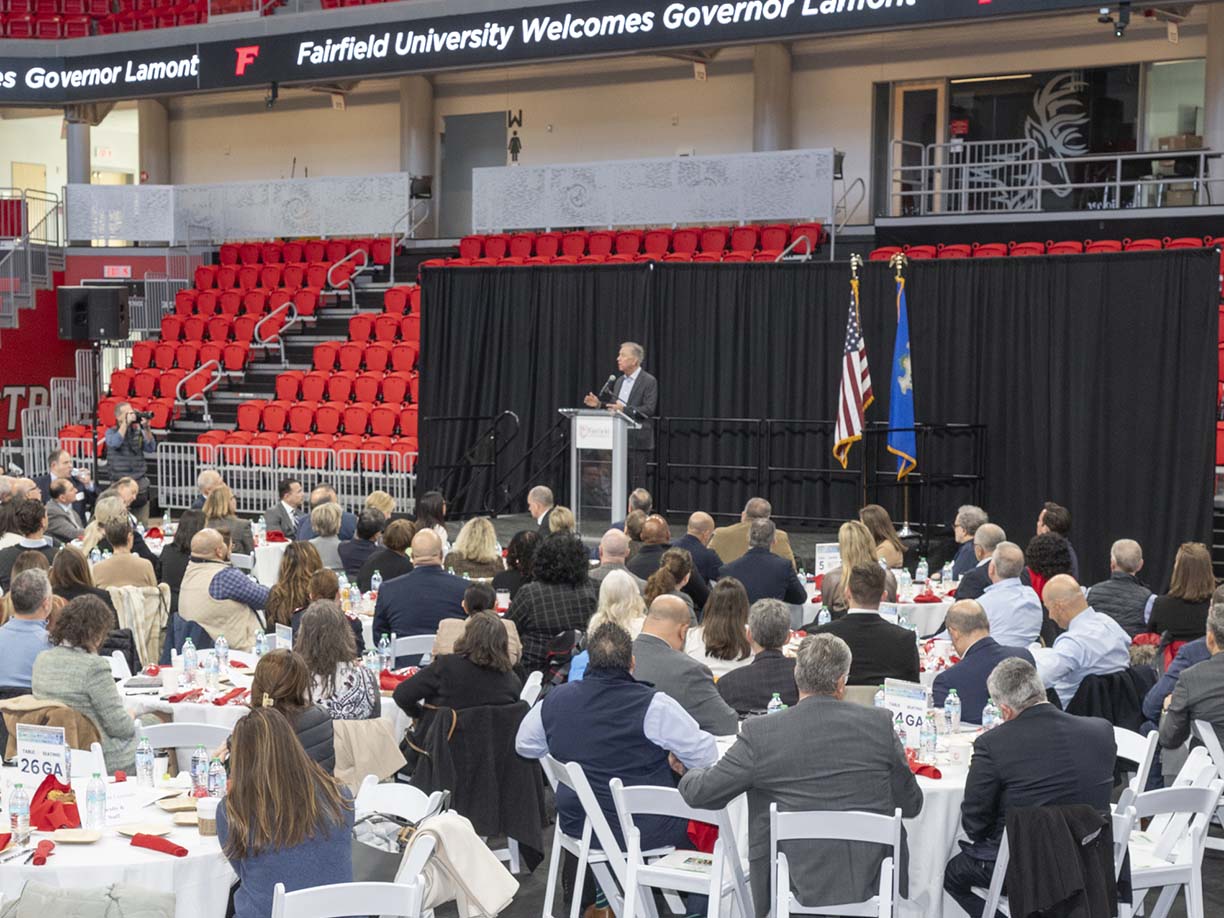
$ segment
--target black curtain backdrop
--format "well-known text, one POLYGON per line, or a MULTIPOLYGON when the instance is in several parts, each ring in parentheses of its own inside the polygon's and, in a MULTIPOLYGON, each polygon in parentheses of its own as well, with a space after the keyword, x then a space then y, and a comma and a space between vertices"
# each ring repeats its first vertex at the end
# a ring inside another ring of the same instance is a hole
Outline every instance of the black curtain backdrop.
MULTIPOLYGON (((617 344, 631 338, 647 347, 646 366, 660 381, 660 462, 667 468, 666 509, 738 515, 745 499, 762 489, 781 517, 812 519, 852 519, 863 500, 859 471, 869 452, 856 443, 847 474, 831 457, 849 289, 846 263, 667 265, 425 270, 423 284, 420 488, 437 485, 500 410, 515 410, 523 428, 498 461, 504 471, 556 424, 558 407, 575 406, 613 370, 617 344)), ((983 507, 1022 546, 1031 536, 1043 500, 1069 506, 1084 580, 1091 582, 1107 576, 1109 544, 1116 538, 1137 538, 1144 547, 1148 583, 1164 590, 1178 543, 1211 538, 1219 255, 1213 249, 1161 252, 914 262, 906 269, 917 422, 921 424, 985 424, 983 507)), ((872 262, 863 269, 860 306, 876 398, 867 421, 886 422, 896 319, 894 277, 886 265, 872 262)), ((919 454, 919 472, 973 472, 972 437, 932 437, 919 454)), ((926 489, 937 519, 950 524, 955 507, 971 497, 970 485, 952 483, 926 489)), ((526 462, 512 490, 539 480, 564 490, 565 467, 537 468, 526 462)), ((487 489, 479 480, 451 512, 479 512, 487 489)), ((901 490, 890 488, 871 493, 901 519, 901 490)), ((463 487, 472 472, 447 479, 448 493, 463 487)))

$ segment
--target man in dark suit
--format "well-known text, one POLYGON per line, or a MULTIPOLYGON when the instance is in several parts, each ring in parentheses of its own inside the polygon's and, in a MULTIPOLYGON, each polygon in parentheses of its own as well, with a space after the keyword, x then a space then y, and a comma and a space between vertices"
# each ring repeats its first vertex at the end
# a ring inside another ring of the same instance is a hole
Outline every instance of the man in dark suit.
POLYGON ((76 500, 82 505, 77 508, 78 515, 83 519, 87 513, 92 512, 97 496, 97 489, 88 470, 82 468, 79 475, 73 475, 73 460, 70 453, 63 449, 55 449, 48 455, 48 472, 36 477, 33 481, 41 494, 41 501, 44 505, 55 498, 51 491, 51 484, 58 480, 70 480, 77 492, 76 500))
POLYGON ((750 609, 747 629, 754 656, 750 664, 733 669, 718 680, 717 687, 721 696, 740 715, 765 712, 774 694, 778 694, 785 705, 792 706, 798 703, 798 692, 795 682, 795 661, 782 653, 782 648, 790 638, 790 611, 784 603, 776 599, 763 599, 754 603, 750 609))
MULTIPOLYGON (((325 503, 337 503, 337 495, 335 489, 329 485, 323 484, 313 489, 310 495, 310 510, 325 503)), ((353 513, 346 510, 342 512, 340 529, 338 535, 341 542, 351 539, 355 536, 357 519, 353 513)), ((295 540, 300 541, 307 541, 314 538, 315 534, 310 519, 309 513, 305 513, 300 520, 296 531, 295 540)))
POLYGON ((992 523, 985 523, 978 528, 972 539, 972 548, 975 560, 974 566, 962 575, 956 589, 956 599, 978 599, 992 583, 989 572, 991 558, 996 547, 1006 540, 1006 534, 1000 526, 992 523))
POLYGON ((1024 659, 1014 658, 1001 661, 987 680, 989 694, 1000 707, 1004 723, 976 738, 962 806, 962 824, 969 841, 961 841, 962 851, 951 859, 945 869, 944 888, 972 918, 981 918, 984 903, 970 889, 989 886, 1008 812, 1015 808, 1078 804, 1091 805, 1108 816, 1116 753, 1113 726, 1103 719, 1069 715, 1047 702, 1045 688, 1035 668, 1024 659))
POLYGON ((1160 727, 1160 744, 1166 748, 1178 748, 1189 738, 1192 721, 1200 719, 1211 724, 1219 738, 1224 739, 1224 653, 1224 605, 1213 605, 1208 614, 1206 630, 1206 647, 1211 656, 1206 660, 1190 667, 1182 672, 1169 698, 1160 727))
POLYGON ((918 683, 920 677, 919 658, 914 633, 884 620, 877 612, 886 587, 886 574, 878 564, 857 565, 850 571, 847 586, 851 606, 843 617, 819 628, 818 632, 833 633, 847 642, 854 656, 849 678, 850 685, 880 685, 889 677, 918 683))
POLYGON ((623 342, 618 350, 617 365, 620 375, 598 395, 589 392, 583 401, 590 408, 602 407, 622 412, 643 426, 629 432, 628 483, 631 487, 650 487, 648 476, 648 463, 655 446, 653 420, 658 408, 658 384, 655 377, 642 369, 645 348, 634 342, 623 342))
POLYGON ((651 515, 653 507, 653 499, 651 494, 646 488, 638 487, 631 491, 628 497, 626 518, 613 523, 610 528, 624 532, 627 516, 637 511, 641 511, 647 516, 651 515))
POLYGON ((527 497, 528 510, 538 525, 541 538, 550 535, 550 518, 554 505, 554 497, 551 489, 543 485, 538 485, 531 488, 527 497))
POLYGON ((294 538, 302 517, 302 504, 305 495, 301 481, 289 477, 280 481, 278 485, 279 502, 267 510, 264 515, 266 531, 279 531, 290 538, 294 538))
MULTIPOLYGON (((888 711, 843 702, 852 655, 845 642, 833 635, 823 634, 807 637, 799 647, 795 669, 799 703, 777 714, 746 719, 733 747, 712 767, 687 770, 677 762, 672 765, 682 775, 679 792, 690 806, 719 810, 745 791, 748 800, 750 879, 757 916, 771 915, 770 804, 775 802, 782 811, 826 810, 861 811, 890 815, 899 807, 906 818, 919 814, 924 796, 908 765, 888 711)), ((882 846, 837 840, 784 845, 790 865, 791 882, 801 902, 815 904, 859 902, 878 892, 880 865, 886 853, 882 846)), ((901 895, 907 895, 906 872, 901 872, 901 895)))
POLYGON ((708 547, 715 529, 713 518, 709 514, 699 511, 692 514, 688 521, 686 534, 674 542, 674 547, 688 550, 693 559, 694 567, 709 584, 719 578, 722 560, 716 553, 708 547))
MULTIPOLYGON (((650 516, 642 527, 640 547, 630 558, 626 564, 629 571, 637 577, 646 580, 659 569, 663 555, 670 547, 670 529, 666 520, 660 516, 650 516)), ((694 565, 689 581, 680 590, 691 599, 695 611, 699 614, 709 597, 709 585, 694 565)))
POLYGON ((222 476, 215 469, 204 469, 197 475, 197 495, 193 500, 190 508, 198 510, 203 508, 211 492, 225 482, 222 476))
POLYGON ((379 538, 386 524, 386 516, 376 508, 366 507, 358 518, 355 536, 352 540, 341 542, 337 549, 346 574, 351 580, 356 578, 364 563, 379 549, 379 538))
POLYGON ((749 534, 749 550, 740 558, 721 567, 721 576, 737 578, 744 586, 750 603, 767 598, 778 599, 791 604, 804 604, 807 599, 806 591, 789 563, 771 552, 776 538, 776 526, 770 519, 757 519, 752 521, 749 534))
POLYGON ((1026 648, 1001 646, 990 635, 990 622, 980 604, 973 600, 957 599, 946 615, 946 627, 960 662, 936 676, 933 685, 933 706, 942 708, 950 690, 957 691, 962 707, 962 721, 973 724, 981 724, 981 713, 988 701, 987 679, 999 662, 1016 656, 1033 665, 1032 654, 1026 648))
POLYGON ((436 634, 440 621, 450 618, 466 618, 462 604, 468 581, 448 573, 442 569, 443 558, 441 541, 433 530, 422 530, 413 537, 411 546, 414 569, 408 573, 384 582, 378 594, 372 628, 375 644, 386 633, 394 633, 397 637, 436 634))
POLYGON ((953 560, 953 579, 958 580, 976 564, 974 548, 974 537, 978 528, 988 521, 988 516, 981 508, 971 505, 963 505, 958 509, 954 522, 954 535, 958 548, 953 560))

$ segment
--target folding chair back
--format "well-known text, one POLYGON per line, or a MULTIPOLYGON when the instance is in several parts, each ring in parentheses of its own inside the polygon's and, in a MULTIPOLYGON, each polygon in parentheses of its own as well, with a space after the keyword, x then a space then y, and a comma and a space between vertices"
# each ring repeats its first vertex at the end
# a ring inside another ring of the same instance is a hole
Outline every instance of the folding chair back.
POLYGON ((1118 807, 1127 807, 1135 796, 1145 790, 1159 740, 1158 732, 1154 730, 1145 737, 1139 734, 1115 725, 1114 730, 1118 758, 1136 764, 1134 776, 1119 798, 1118 807))

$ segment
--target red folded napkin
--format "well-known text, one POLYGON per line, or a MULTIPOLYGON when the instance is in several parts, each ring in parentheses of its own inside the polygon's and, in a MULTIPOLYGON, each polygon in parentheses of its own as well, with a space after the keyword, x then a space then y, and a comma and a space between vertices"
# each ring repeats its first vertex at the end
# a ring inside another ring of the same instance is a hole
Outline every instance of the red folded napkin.
POLYGON ((231 660, 227 663, 230 668, 243 669, 249 668, 247 663, 237 660, 231 660))
POLYGON ((942 779, 942 772, 936 766, 911 761, 910 766, 912 773, 917 776, 921 776, 936 779, 942 779))
POLYGON ((192 689, 170 695, 166 699, 167 702, 173 704, 193 700, 199 697, 202 693, 204 689, 198 688, 192 689))
POLYGON ((719 830, 717 826, 696 820, 689 820, 687 827, 687 835, 695 850, 705 853, 712 854, 719 835, 719 830))
POLYGON ((223 706, 242 695, 248 690, 242 687, 238 687, 229 691, 213 700, 213 704, 219 706, 223 706))
POLYGON ((62 828, 81 828, 81 821, 75 796, 70 786, 60 782, 52 775, 48 775, 43 780, 31 799, 30 818, 30 826, 39 831, 50 832, 62 828))
POLYGON ((161 666, 157 664, 150 664, 143 669, 143 674, 149 676, 156 676, 160 674, 161 666))
POLYGON ((137 833, 132 837, 131 844, 133 846, 145 848, 179 857, 184 857, 188 854, 188 850, 166 838, 142 833, 137 833))
POLYGON ((55 847, 55 843, 49 840, 42 840, 37 845, 32 860, 32 864, 36 866, 41 866, 46 864, 47 859, 53 852, 55 847))
POLYGON ((6 849, 11 841, 12 837, 11 833, 0 834, 0 852, 6 849))
POLYGON ((116 770, 114 773, 114 783, 125 783, 127 779, 125 771, 121 770, 116 770))
POLYGON ((285 534, 279 530, 271 530, 266 533, 265 540, 268 543, 284 543, 289 541, 285 534))
POLYGON ((913 603, 939 603, 943 601, 937 594, 931 593, 920 593, 913 598, 913 603))
POLYGON ((387 670, 382 671, 379 678, 381 691, 392 691, 402 682, 409 678, 417 672, 417 668, 411 667, 403 673, 398 673, 387 670))
POLYGON ((950 588, 945 592, 945 596, 955 598, 957 592, 956 588, 950 588))
POLYGON ((816 574, 813 580, 817 590, 821 590, 823 585, 824 573, 816 574))
POLYGON ((149 539, 159 539, 163 538, 163 533, 159 527, 153 527, 146 530, 144 538, 149 539))

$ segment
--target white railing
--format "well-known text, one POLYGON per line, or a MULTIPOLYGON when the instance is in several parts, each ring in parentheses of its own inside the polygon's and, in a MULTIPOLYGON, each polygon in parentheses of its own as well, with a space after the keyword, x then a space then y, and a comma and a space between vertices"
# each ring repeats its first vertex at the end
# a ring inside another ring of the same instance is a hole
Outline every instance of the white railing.
POLYGON ((337 268, 346 263, 354 262, 354 266, 344 287, 349 291, 351 307, 356 308, 355 290, 355 278, 371 265, 371 260, 369 252, 359 247, 348 253, 345 257, 334 263, 328 269, 326 275, 326 285, 328 289, 343 289, 336 285, 333 275, 337 268), (361 264, 356 266, 355 259, 361 255, 361 264))
POLYGON ((284 342, 284 333, 301 321, 301 317, 298 313, 292 300, 288 300, 257 322, 253 330, 253 344, 270 349, 274 344, 278 349, 282 368, 288 364, 284 342), (284 323, 277 329, 275 339, 263 337, 262 330, 266 323, 283 312, 289 316, 284 323))
POLYGON ((197 404, 202 407, 203 419, 206 423, 212 423, 207 394, 218 386, 224 374, 220 362, 216 360, 208 360, 192 370, 177 383, 174 396, 176 405, 182 405, 185 409, 197 404), (199 392, 189 395, 185 395, 187 382, 205 374, 209 377, 204 386, 199 392))

